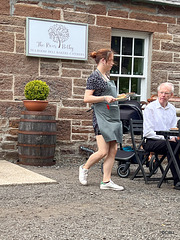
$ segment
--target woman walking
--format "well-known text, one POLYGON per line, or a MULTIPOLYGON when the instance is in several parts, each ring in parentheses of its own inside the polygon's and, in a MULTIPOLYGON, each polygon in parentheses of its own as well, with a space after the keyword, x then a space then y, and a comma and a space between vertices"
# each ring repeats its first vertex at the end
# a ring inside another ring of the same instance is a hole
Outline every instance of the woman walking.
POLYGON ((109 80, 107 74, 111 69, 114 63, 114 55, 112 50, 106 49, 101 49, 96 52, 92 52, 90 56, 95 59, 97 65, 97 69, 89 76, 84 97, 84 103, 93 103, 93 126, 96 138, 98 150, 90 156, 86 163, 79 167, 79 180, 82 185, 87 185, 88 172, 91 167, 92 166, 103 158, 104 158, 103 169, 103 180, 100 185, 100 189, 124 190, 124 188, 114 183, 111 179, 111 174, 117 150, 117 143, 122 143, 122 124, 120 120, 120 116, 118 104, 116 97, 117 97, 116 87, 114 81, 109 80))

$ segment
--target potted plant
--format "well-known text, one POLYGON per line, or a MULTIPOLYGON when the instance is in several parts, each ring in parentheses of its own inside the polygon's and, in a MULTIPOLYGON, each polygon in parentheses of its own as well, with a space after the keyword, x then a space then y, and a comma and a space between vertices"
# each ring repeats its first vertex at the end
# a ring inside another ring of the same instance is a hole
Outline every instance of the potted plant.
POLYGON ((48 101, 46 100, 49 94, 49 87, 46 83, 46 82, 39 80, 32 80, 26 84, 24 89, 24 93, 26 100, 23 100, 24 106, 30 111, 43 111, 46 107, 48 103, 48 101))

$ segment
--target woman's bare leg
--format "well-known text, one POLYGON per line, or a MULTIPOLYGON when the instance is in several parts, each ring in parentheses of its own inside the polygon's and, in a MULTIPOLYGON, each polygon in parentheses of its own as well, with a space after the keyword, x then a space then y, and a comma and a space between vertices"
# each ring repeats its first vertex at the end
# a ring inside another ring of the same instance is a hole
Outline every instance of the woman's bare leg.
POLYGON ((93 153, 89 158, 83 167, 84 169, 88 169, 96 163, 98 162, 108 154, 109 148, 109 143, 106 143, 102 135, 97 135, 96 137, 97 145, 98 149, 97 152, 93 153))
POLYGON ((117 143, 114 141, 113 141, 109 143, 109 150, 107 155, 104 161, 103 168, 103 173, 104 171, 103 178, 103 182, 107 182, 110 181, 111 178, 112 168, 114 164, 115 157, 117 150, 117 143))

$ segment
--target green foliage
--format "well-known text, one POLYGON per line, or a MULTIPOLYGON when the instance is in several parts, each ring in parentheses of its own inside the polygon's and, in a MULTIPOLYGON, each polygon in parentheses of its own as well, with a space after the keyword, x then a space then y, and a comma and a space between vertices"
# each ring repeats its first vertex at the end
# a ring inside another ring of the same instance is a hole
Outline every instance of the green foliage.
POLYGON ((40 80, 34 80, 29 82, 28 82, 25 87, 24 90, 24 94, 26 98, 26 99, 31 100, 43 100, 47 99, 47 98, 49 94, 49 86, 46 84, 47 83, 40 80))

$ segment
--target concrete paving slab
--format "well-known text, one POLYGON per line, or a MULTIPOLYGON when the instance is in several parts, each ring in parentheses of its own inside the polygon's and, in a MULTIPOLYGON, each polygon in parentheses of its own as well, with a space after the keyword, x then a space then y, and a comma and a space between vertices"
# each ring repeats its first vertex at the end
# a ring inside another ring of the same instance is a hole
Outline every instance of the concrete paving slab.
POLYGON ((9 162, 5 160, 0 160, 0 186, 4 185, 8 185, 27 184, 31 184, 50 183, 57 183, 55 180, 48 178, 42 175, 36 173, 20 166, 13 163, 9 162))

